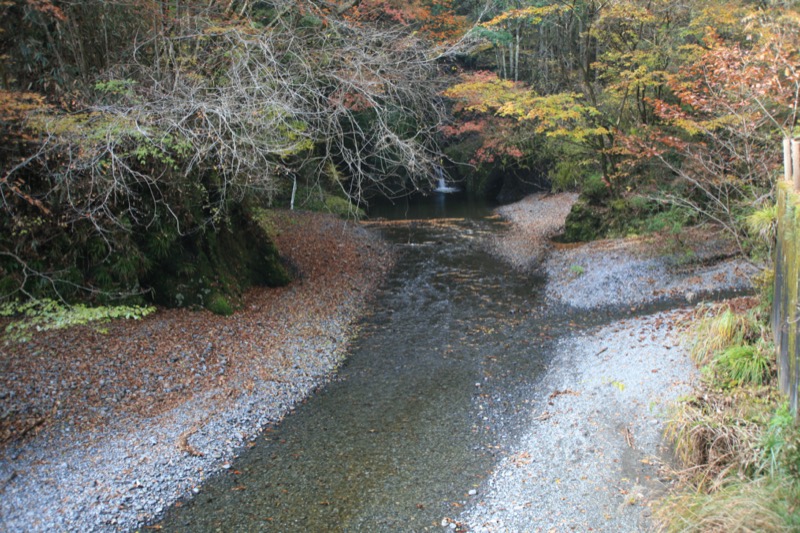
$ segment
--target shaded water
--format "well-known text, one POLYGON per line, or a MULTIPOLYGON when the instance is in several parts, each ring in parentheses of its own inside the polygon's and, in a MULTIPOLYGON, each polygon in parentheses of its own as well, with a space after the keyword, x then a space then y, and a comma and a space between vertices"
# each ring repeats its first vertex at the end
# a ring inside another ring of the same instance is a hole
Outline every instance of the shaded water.
POLYGON ((337 379, 322 389, 276 427, 269 429, 230 469, 213 479, 196 498, 170 510, 161 525, 169 531, 414 531, 441 530, 441 519, 458 515, 460 507, 469 503, 468 490, 479 487, 503 452, 499 442, 513 444, 513 434, 533 416, 526 402, 549 358, 550 334, 561 327, 552 320, 548 326, 539 321, 541 278, 516 273, 484 251, 482 241, 499 229, 486 207, 441 194, 425 204, 383 210, 380 214, 390 218, 409 217, 419 220, 378 224, 382 232, 399 250, 399 262, 372 307, 337 379))

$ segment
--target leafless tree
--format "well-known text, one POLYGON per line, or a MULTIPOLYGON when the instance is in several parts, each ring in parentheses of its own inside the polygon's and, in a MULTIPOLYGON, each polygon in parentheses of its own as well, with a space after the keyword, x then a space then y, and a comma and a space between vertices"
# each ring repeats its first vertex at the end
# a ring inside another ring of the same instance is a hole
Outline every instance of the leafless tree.
MULTIPOLYGON (((30 198, 49 213, 52 222, 66 228, 89 225, 105 242, 108 254, 119 252, 120 235, 149 231, 167 219, 183 234, 216 225, 225 218, 228 206, 250 197, 270 201, 300 173, 330 180, 357 203, 371 190, 390 195, 421 187, 433 177, 440 157, 434 137, 444 119, 436 68, 443 53, 402 30, 349 23, 341 19, 334 10, 314 9, 300 18, 294 2, 274 1, 275 13, 267 24, 257 25, 246 19, 221 20, 207 17, 208 11, 187 11, 168 33, 157 31, 136 36, 127 60, 108 67, 97 82, 95 99, 81 111, 66 113, 47 109, 30 117, 25 127, 41 136, 36 151, 23 162, 4 170, 0 188, 6 214, 15 217, 15 206, 30 198), (19 177, 37 173, 37 184, 19 177), (202 203, 201 218, 190 203, 202 203), (22 190, 12 190, 12 183, 26 183, 22 190)), ((31 276, 24 255, 0 250, 17 258, 31 276)))

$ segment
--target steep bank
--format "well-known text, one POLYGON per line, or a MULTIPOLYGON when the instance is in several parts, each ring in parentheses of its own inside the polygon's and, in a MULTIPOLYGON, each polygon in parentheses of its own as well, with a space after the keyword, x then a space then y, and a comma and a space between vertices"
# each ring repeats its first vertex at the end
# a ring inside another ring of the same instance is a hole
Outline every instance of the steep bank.
POLYGON ((0 528, 9 531, 81 530, 90 531, 127 530, 149 519, 178 498, 196 490, 206 476, 225 466, 262 426, 278 420, 331 374, 341 360, 363 304, 392 263, 385 245, 364 229, 324 215, 286 213, 273 218, 276 246, 299 276, 288 288, 251 290, 242 309, 227 319, 204 311, 164 310, 139 322, 110 323, 105 331, 87 326, 43 334, 25 345, 4 344, 1 349, 0 397, 3 413, 16 413, 28 435, 4 444, 0 464, 0 528))

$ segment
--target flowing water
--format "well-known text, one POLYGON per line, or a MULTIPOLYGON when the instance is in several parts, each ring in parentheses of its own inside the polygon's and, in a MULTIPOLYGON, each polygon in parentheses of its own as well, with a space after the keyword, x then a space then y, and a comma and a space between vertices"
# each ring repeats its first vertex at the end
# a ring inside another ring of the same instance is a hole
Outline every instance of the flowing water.
POLYGON ((467 492, 480 486, 517 432, 533 416, 527 403, 551 354, 551 336, 567 325, 566 320, 540 320, 542 278, 513 271, 485 251, 484 243, 501 225, 484 205, 441 193, 424 203, 383 208, 379 214, 394 220, 376 225, 399 250, 398 264, 380 292, 336 380, 321 389, 280 424, 268 430, 230 469, 211 480, 198 497, 170 510, 161 525, 169 531, 274 531, 286 532, 349 531, 440 531, 443 517, 454 517, 472 498, 467 492))

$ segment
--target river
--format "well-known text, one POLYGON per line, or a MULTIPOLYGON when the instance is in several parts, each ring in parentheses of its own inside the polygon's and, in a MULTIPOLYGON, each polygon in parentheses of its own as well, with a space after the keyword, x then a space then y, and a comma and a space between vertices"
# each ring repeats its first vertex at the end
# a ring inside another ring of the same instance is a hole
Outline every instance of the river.
POLYGON ((276 426, 270 427, 229 469, 213 477, 196 497, 170 509, 160 525, 167 531, 271 531, 290 532, 343 531, 440 531, 442 517, 456 515, 472 498, 468 492, 479 487, 531 416, 528 405, 550 356, 553 337, 570 325, 568 316, 554 315, 543 321, 542 277, 516 272, 486 252, 485 241, 503 225, 484 204, 440 193, 423 203, 382 208, 378 214, 387 220, 373 223, 398 250, 398 263, 363 320, 340 374, 276 426))

